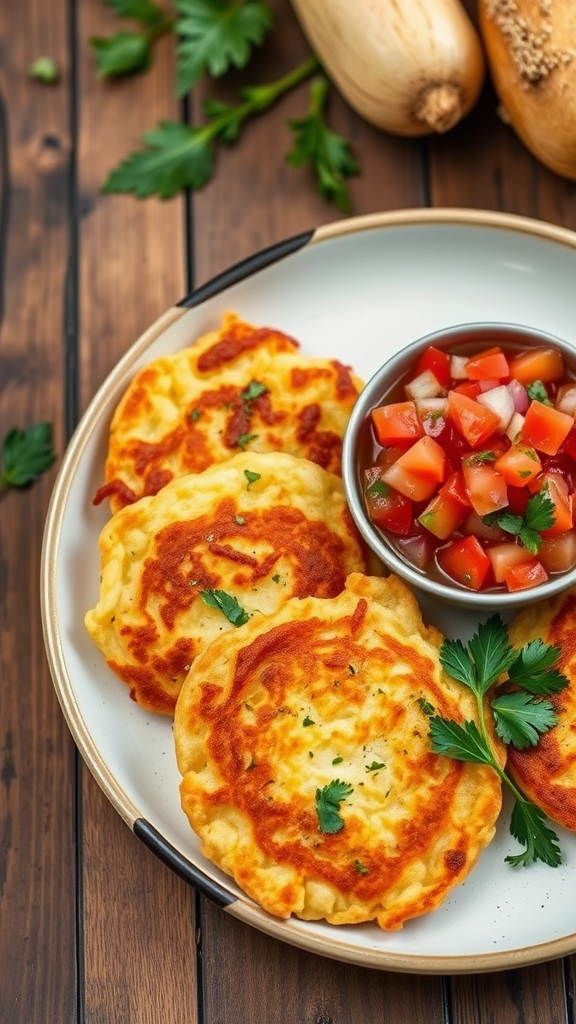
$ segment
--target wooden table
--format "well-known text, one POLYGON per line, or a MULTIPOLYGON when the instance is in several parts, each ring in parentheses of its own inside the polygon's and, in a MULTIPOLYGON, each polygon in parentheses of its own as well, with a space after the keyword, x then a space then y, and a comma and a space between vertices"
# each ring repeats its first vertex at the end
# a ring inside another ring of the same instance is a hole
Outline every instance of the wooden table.
MULTIPOLYGON (((52 686, 43 649, 38 598, 38 577, 43 525, 57 465, 29 490, 6 493, 0 504, 0 690, 2 842, 0 860, 0 1024, 244 1024, 385 1024, 567 1024, 574 1021, 575 957, 518 970, 472 976, 411 976, 344 965, 285 946, 235 921, 179 880, 137 840, 106 800, 75 751, 52 686)), ((200 193, 166 202, 100 194, 99 188, 110 169, 161 119, 180 115, 173 88, 174 54, 170 37, 160 41, 152 73, 113 84, 97 81, 88 40, 118 28, 111 10, 97 0, 26 0, 10 3, 0 5, 0 433, 44 418, 52 423, 59 456, 91 396, 124 351, 167 307, 226 267, 268 244, 341 216, 316 195, 306 171, 295 172, 283 162, 288 140, 285 121, 302 111, 303 96, 289 95, 274 112, 249 125, 239 144, 219 155, 216 178, 200 193), (62 75, 52 87, 29 79, 29 63, 43 52, 55 57, 62 75)), ((330 114, 333 126, 350 138, 363 170, 350 184, 355 213, 423 206, 475 207, 527 215, 576 229, 576 185, 554 176, 534 161, 496 114, 496 99, 488 86, 471 117, 446 136, 418 141, 391 137, 365 124, 334 94, 330 114)), ((308 51, 286 1, 278 0, 275 40, 256 57, 249 75, 266 80, 287 70, 308 51)), ((189 117, 199 119, 204 88, 199 87, 189 101, 189 117)))

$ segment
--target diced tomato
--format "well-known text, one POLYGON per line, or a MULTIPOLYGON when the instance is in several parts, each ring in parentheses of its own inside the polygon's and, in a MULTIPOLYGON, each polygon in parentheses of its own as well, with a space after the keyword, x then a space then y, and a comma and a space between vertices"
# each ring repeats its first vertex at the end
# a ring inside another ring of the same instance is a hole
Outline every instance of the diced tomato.
POLYGON ((460 531, 463 535, 468 534, 475 536, 478 540, 490 543, 499 543, 504 541, 507 536, 497 523, 487 524, 483 520, 472 508, 460 529, 460 531))
POLYGON ((545 569, 549 573, 565 572, 572 568, 576 565, 576 534, 573 529, 552 537, 544 538, 538 551, 538 556, 545 569))
POLYGON ((557 349, 543 347, 524 352, 512 359, 510 365, 510 376, 524 384, 534 383, 539 380, 545 383, 560 380, 564 373, 564 367, 562 355, 557 349))
POLYGON ((372 467, 364 471, 364 492, 368 516, 375 525, 398 535, 405 536, 410 532, 413 516, 412 501, 403 495, 393 490, 383 479, 383 471, 378 467, 372 467))
POLYGON ((445 573, 457 582, 466 587, 476 591, 480 590, 491 566, 489 559, 478 540, 471 535, 464 538, 458 539, 439 549, 437 553, 437 560, 440 567, 445 573))
POLYGON ((567 485, 564 479, 558 474, 543 474, 542 490, 554 505, 554 525, 546 530, 541 531, 543 537, 552 537, 572 529, 573 523, 572 505, 567 485))
POLYGON ((508 486, 508 501, 509 511, 515 515, 524 515, 527 504, 531 496, 529 490, 525 487, 508 486))
POLYGON ((513 445, 499 457, 494 464, 494 469, 503 476, 507 484, 516 487, 523 487, 531 480, 538 475, 542 468, 540 460, 535 450, 524 445, 513 445))
POLYGON ((474 462, 474 455, 463 461, 462 468, 467 493, 472 506, 479 516, 484 516, 508 506, 507 486, 504 477, 497 472, 493 466, 487 463, 474 462))
POLYGON ((534 558, 527 562, 517 565, 512 565, 506 570, 505 577, 505 582, 509 591, 513 592, 533 587, 542 584, 548 580, 548 576, 541 562, 538 559, 534 558))
POLYGON ((424 510, 418 517, 418 522, 437 538, 445 541, 463 521, 468 513, 468 508, 446 491, 446 484, 431 500, 424 510))
POLYGON ((574 418, 536 400, 530 404, 526 413, 524 423, 521 430, 521 442, 549 455, 556 455, 574 425, 574 418))
POLYGON ((406 452, 411 442, 408 442, 403 444, 391 445, 382 449, 378 454, 376 461, 377 465, 385 469, 394 463, 402 455, 406 452))
POLYGON ((450 356, 446 353, 433 346, 429 346, 425 351, 417 362, 414 376, 417 376, 426 370, 430 370, 434 375, 443 388, 448 387, 450 380, 450 356))
POLYGON ((466 380, 462 383, 455 386, 452 390, 458 394, 462 394, 471 399, 475 400, 482 391, 481 386, 479 382, 466 380))
POLYGON ((467 493, 465 482, 462 470, 455 470, 448 478, 441 490, 452 497, 463 506, 469 508, 470 506, 470 500, 467 493))
POLYGON ((415 403, 411 401, 405 401, 382 406, 372 410, 372 421, 378 442, 385 447, 399 442, 416 440, 423 436, 424 432, 417 413, 415 403))
POLYGON ((570 458, 576 461, 576 426, 573 426, 563 442, 563 450, 570 458))
POLYGON ((450 390, 448 397, 450 413, 455 424, 458 429, 468 442, 472 448, 478 448, 495 431, 499 423, 499 417, 489 409, 464 395, 450 390))
POLYGON ((406 451, 383 475, 383 480, 401 493, 415 501, 425 501, 430 498, 444 478, 445 466, 445 454, 441 446, 433 439, 425 435, 406 451))
POLYGON ((431 536, 421 532, 398 540, 398 547, 406 559, 420 569, 425 569, 433 559, 435 547, 435 542, 431 536))
POLYGON ((502 543, 491 545, 486 548, 486 553, 489 557, 496 582, 501 583, 505 582, 506 574, 510 567, 521 565, 534 560, 534 556, 530 553, 522 546, 512 541, 508 541, 502 543))
POLYGON ((470 358, 466 365, 466 369, 469 379, 474 380, 483 380, 491 378, 495 379, 499 382, 502 380, 507 380, 510 376, 510 368, 505 355, 500 349, 470 358))

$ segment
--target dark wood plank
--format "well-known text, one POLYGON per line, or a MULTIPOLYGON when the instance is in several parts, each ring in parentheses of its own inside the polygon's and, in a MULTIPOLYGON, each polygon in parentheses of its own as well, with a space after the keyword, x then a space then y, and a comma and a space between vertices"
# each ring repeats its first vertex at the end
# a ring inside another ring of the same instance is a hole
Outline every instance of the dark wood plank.
MULTIPOLYGON (((0 621, 3 625, 0 649, 1 844, 0 873, 0 1018, 4 1024, 27 1024, 31 1021, 65 1024, 73 1019, 76 1005, 75 954, 74 750, 52 686, 43 651, 38 600, 39 561, 44 518, 56 467, 29 490, 4 494, 0 510, 0 621)), ((69 251, 69 199, 70 145, 66 7, 57 0, 47 0, 41 6, 25 0, 20 5, 0 8, 0 317, 0 435, 42 419, 53 423, 56 449, 61 454, 64 444, 64 336, 65 282, 69 251), (28 79, 27 68, 36 56, 48 52, 61 66, 62 82, 51 88, 28 79)))
MULTIPOLYGON (((104 196, 98 192, 110 169, 140 144, 141 134, 163 118, 178 118, 173 86, 174 59, 169 39, 160 41, 152 73, 115 83, 97 81, 87 40, 94 35, 107 35, 121 27, 105 5, 84 0, 78 5, 79 121, 78 179, 80 223, 79 227, 80 403, 83 409, 106 374, 137 337, 186 291, 184 200, 141 202, 129 196, 104 196)), ((194 892, 154 858, 126 827, 85 769, 83 773, 82 841, 85 1014, 89 1024, 143 1024, 164 1020, 174 1024, 193 1024, 197 1020, 194 892)))
MULTIPOLYGON (((206 1020, 212 1024, 257 1024, 281 1018, 285 1024, 349 1024, 380 1019, 383 1012, 397 1024, 431 1024, 443 1022, 442 979, 409 977, 365 970, 308 954, 269 939, 202 901, 202 954, 206 1020)), ((308 170, 294 171, 283 158, 291 143, 285 120, 303 116, 308 104, 307 84, 282 100, 276 108, 248 126, 237 144, 219 156, 216 176, 194 199, 195 279, 198 284, 258 249, 317 225, 340 219, 342 214, 318 196, 308 170)), ((334 90, 328 114, 332 128, 350 139, 363 173, 350 182, 355 213, 421 205, 424 199, 420 144, 384 135, 358 119, 334 90)), ((269 81, 289 70, 309 52, 287 3, 277 2, 277 30, 262 53, 250 64, 250 74, 237 75, 237 87, 243 82, 269 81)), ((201 119, 201 103, 206 93, 234 101, 235 87, 212 84, 196 91, 194 118, 201 119)))
POLYGON ((469 977, 453 978, 451 988, 452 1024, 535 1024, 566 1024, 570 1018, 567 1013, 563 979, 563 967, 561 959, 551 963, 532 966, 518 971, 507 971, 489 975, 478 975, 469 977))

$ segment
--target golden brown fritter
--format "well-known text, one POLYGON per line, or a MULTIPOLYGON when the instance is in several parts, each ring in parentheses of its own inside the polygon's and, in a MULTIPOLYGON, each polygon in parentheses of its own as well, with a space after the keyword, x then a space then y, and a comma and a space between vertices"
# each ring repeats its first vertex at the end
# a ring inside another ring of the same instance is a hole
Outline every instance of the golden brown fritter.
POLYGON ((221 591, 246 614, 258 618, 276 611, 289 597, 334 596, 342 589, 349 571, 365 571, 365 551, 347 509, 341 479, 311 462, 283 453, 241 453, 200 473, 176 479, 154 496, 143 498, 114 515, 100 534, 101 584, 99 604, 85 616, 86 627, 112 669, 130 688, 135 701, 150 710, 171 714, 182 682, 198 653, 218 635, 234 628, 221 609, 207 605, 201 596, 214 599, 213 591, 221 591))
POLYGON ((232 314, 225 315, 221 329, 209 333, 188 348, 155 360, 137 373, 118 406, 112 420, 104 482, 94 499, 96 504, 108 497, 113 513, 143 496, 155 494, 170 480, 189 473, 197 473, 244 450, 259 452, 282 451, 313 461, 330 472, 340 472, 342 438, 353 405, 362 384, 340 361, 307 357, 300 352, 298 342, 277 330, 249 325, 232 314))
POLYGON ((198 657, 182 688, 176 709, 174 729, 183 808, 200 839, 202 851, 269 913, 344 924, 376 920, 384 930, 400 929, 405 921, 437 908, 453 887, 468 875, 483 848, 491 841, 501 804, 501 785, 496 773, 488 767, 451 760, 432 752, 426 706, 431 704, 439 715, 459 721, 477 718, 472 693, 444 674, 439 661, 441 635, 423 625, 415 597, 399 579, 352 574, 343 593, 331 599, 291 600, 271 617, 254 618, 234 632, 216 640, 198 657))
POLYGON ((521 751, 509 746, 508 755, 508 771, 525 795, 538 806, 554 821, 569 830, 576 831, 576 587, 547 601, 538 602, 519 613, 509 628, 513 644, 520 647, 531 640, 539 638, 546 643, 560 648, 560 656, 556 667, 569 679, 569 687, 547 698, 555 707, 558 724, 541 736, 536 746, 521 751))

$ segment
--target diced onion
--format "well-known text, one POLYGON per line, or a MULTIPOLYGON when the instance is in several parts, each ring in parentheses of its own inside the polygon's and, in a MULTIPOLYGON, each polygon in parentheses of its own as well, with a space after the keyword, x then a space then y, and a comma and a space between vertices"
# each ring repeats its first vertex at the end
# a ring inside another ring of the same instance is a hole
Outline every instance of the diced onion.
POLYGON ((516 379, 512 379, 506 386, 512 397, 514 404, 514 408, 516 412, 522 413, 526 412, 530 403, 530 399, 524 385, 516 379))
POLYGON ((512 443, 515 443, 522 429, 525 418, 520 412, 514 412, 510 421, 505 431, 506 434, 512 443))
POLYGON ((477 402, 495 413, 499 418, 499 429, 503 432, 506 430, 514 413, 514 403, 509 391, 505 385, 501 385, 477 396, 477 402))
POLYGON ((466 367, 468 362, 468 357, 466 356, 451 355, 450 360, 450 375, 453 380, 464 380, 468 378, 468 375, 466 367))
POLYGON ((568 384, 566 385, 561 385, 558 391, 556 399, 556 409, 569 415, 573 416, 576 412, 576 384, 568 384))
POLYGON ((441 395, 443 390, 441 385, 431 370, 425 370, 405 386, 406 395, 413 400, 433 398, 441 395))

